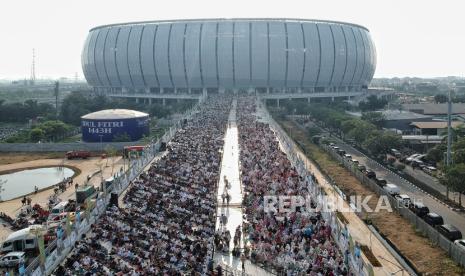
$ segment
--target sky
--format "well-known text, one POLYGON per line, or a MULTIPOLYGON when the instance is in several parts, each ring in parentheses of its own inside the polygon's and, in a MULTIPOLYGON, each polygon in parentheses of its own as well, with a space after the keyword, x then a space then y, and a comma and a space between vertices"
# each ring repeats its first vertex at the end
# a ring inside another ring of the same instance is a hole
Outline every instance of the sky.
POLYGON ((0 42, 0 79, 29 78, 31 74, 32 48, 36 50, 36 77, 41 78, 74 77, 76 73, 83 79, 81 64, 81 51, 89 29, 99 25, 124 22, 152 20, 200 18, 238 18, 251 17, 270 18, 274 17, 334 20, 361 24, 369 29, 377 50, 377 65, 375 77, 424 77, 465 76, 465 1, 461 0, 319 0, 161 0, 157 1, 135 0, 82 0, 76 1, 48 0, 36 1, 16 0, 0 2, 0 32, 3 38, 0 42))

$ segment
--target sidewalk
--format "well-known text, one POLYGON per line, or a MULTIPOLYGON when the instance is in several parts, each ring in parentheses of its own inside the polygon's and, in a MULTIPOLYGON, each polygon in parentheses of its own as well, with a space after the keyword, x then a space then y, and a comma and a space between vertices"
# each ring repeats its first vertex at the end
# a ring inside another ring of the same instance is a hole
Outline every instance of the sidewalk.
MULTIPOLYGON (((227 218, 227 223, 225 228, 231 233, 230 250, 228 253, 216 252, 214 258, 215 263, 219 263, 230 268, 234 274, 243 275, 248 275, 267 276, 271 274, 247 260, 245 263, 245 271, 242 271, 242 264, 239 258, 233 256, 231 251, 233 247, 233 239, 236 228, 240 225, 242 226, 243 215, 242 210, 242 196, 243 198, 239 169, 239 156, 238 133, 236 122, 236 109, 237 101, 234 100, 229 117, 228 124, 228 128, 226 132, 224 140, 223 154, 217 200, 218 204, 216 230, 224 229, 219 220, 221 214, 225 214, 227 218), (231 189, 227 189, 231 199, 229 205, 223 204, 221 195, 225 189, 225 177, 231 185, 231 189)), ((243 248, 244 237, 242 237, 240 248, 243 248)))

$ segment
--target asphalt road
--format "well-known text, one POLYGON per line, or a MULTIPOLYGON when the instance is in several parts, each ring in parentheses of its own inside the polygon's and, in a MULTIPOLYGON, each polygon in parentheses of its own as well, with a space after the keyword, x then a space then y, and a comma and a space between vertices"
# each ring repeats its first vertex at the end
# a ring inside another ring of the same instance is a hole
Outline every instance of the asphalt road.
POLYGON ((345 153, 352 155, 352 158, 357 160, 362 164, 376 172, 377 176, 385 179, 389 183, 397 184, 402 194, 407 194, 414 201, 421 201, 429 208, 430 212, 434 212, 440 215, 444 218, 445 223, 455 225, 465 236, 465 214, 453 210, 442 202, 412 184, 384 167, 375 161, 369 158, 359 151, 351 146, 343 143, 338 139, 337 146, 347 152, 345 153))

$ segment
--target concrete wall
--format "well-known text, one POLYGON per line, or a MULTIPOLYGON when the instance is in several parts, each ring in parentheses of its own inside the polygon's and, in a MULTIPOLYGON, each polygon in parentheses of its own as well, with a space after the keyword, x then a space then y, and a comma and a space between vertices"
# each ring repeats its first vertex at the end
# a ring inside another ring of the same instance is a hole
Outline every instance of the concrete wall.
POLYGON ((113 142, 111 143, 51 143, 0 143, 0 152, 64 152, 76 150, 99 151, 104 150, 108 145, 118 150, 122 150, 126 146, 140 145, 144 143, 138 142, 113 142))

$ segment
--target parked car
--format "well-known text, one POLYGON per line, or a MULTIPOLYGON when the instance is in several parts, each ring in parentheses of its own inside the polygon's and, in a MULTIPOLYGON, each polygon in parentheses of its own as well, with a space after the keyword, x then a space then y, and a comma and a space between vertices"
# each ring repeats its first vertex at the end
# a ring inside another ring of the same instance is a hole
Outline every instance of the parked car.
POLYGON ((357 167, 359 171, 364 172, 366 171, 366 167, 364 165, 360 164, 359 163, 357 167))
POLYGON ((334 151, 335 149, 336 153, 340 148, 336 146, 335 146, 331 148, 333 148, 334 151))
POLYGON ((462 239, 462 235, 460 231, 454 226, 449 224, 445 224, 437 227, 438 232, 440 233, 448 239, 452 241, 462 239))
POLYGON ((25 252, 17 251, 13 251, 0 258, 0 267, 13 267, 17 266, 21 263, 25 263, 25 259, 26 257, 25 252))
POLYGON ((439 226, 437 225, 442 225, 444 224, 444 220, 443 220, 442 216, 439 215, 435 213, 427 213, 424 218, 425 222, 434 227, 439 226))
POLYGON ((422 154, 414 154, 410 156, 405 159, 406 163, 410 163, 411 162, 416 158, 422 154))
POLYGON ((409 196, 405 194, 401 194, 394 197, 398 200, 399 203, 399 206, 402 206, 409 207, 411 203, 411 200, 409 196))
POLYGON ((376 184, 383 187, 384 186, 388 183, 387 182, 385 179, 376 177, 375 180, 376 184))
POLYGON ((355 159, 351 159, 352 162, 357 165, 359 164, 359 161, 355 159))
POLYGON ((353 159, 351 158, 353 157, 349 154, 344 154, 344 158, 348 159, 349 160, 353 159))
POLYGON ((429 212, 429 208, 422 203, 420 202, 414 202, 410 207, 410 208, 417 216, 421 217, 425 217, 429 212))
POLYGON ((341 149, 337 150, 337 152, 340 156, 344 156, 346 153, 346 151, 341 149))
POLYGON ((401 157, 401 153, 396 149, 391 149, 391 154, 397 158, 400 158, 401 157))
POLYGON ((433 166, 426 166, 421 169, 426 173, 431 175, 432 173, 437 171, 437 169, 433 166))
POLYGON ((400 191, 400 190, 397 185, 389 183, 383 186, 384 191, 385 190, 391 195, 393 196, 398 195, 399 195, 400 191))
POLYGON ((455 244, 459 247, 463 249, 464 251, 465 249, 465 240, 463 239, 458 239, 460 240, 455 240, 454 243, 455 244))
POLYGON ((376 177, 376 173, 372 170, 368 169, 365 171, 365 174, 368 178, 373 179, 377 178, 376 177))

